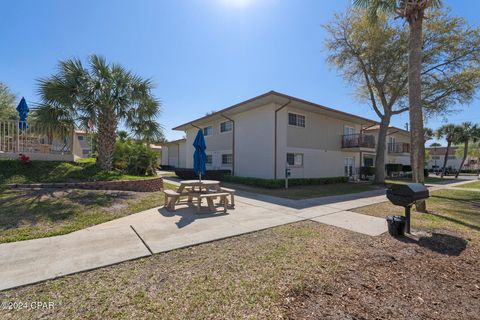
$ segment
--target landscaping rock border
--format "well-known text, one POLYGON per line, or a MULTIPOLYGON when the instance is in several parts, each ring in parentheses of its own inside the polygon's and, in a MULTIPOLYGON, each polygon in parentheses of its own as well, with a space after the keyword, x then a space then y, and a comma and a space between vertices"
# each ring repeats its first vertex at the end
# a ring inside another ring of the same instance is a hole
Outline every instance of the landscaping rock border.
POLYGON ((7 185, 8 187, 13 189, 24 188, 28 189, 49 188, 72 189, 80 189, 103 190, 115 190, 141 192, 151 192, 163 190, 163 179, 160 177, 156 178, 137 180, 128 180, 106 181, 73 182, 49 183, 14 184, 7 185))

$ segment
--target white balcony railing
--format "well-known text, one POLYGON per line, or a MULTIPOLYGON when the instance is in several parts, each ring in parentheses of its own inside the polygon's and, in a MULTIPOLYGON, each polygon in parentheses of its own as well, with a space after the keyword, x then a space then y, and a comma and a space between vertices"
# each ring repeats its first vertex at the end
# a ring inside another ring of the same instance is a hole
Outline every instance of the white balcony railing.
POLYGON ((58 129, 53 132, 41 123, 33 122, 23 122, 8 120, 0 120, 0 153, 12 153, 16 154, 25 153, 63 154, 71 154, 72 146, 72 129, 58 129))

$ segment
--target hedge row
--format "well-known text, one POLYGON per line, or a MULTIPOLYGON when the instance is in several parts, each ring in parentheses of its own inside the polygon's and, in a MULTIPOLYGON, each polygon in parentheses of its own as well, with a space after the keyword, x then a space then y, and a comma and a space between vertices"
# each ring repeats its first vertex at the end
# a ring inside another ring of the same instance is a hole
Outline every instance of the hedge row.
MULTIPOLYGON (((222 181, 226 176, 231 174, 231 170, 206 170, 205 175, 202 176, 202 179, 214 180, 218 180, 222 181)), ((200 178, 195 173, 193 169, 183 168, 175 168, 175 173, 180 179, 185 180, 192 180, 200 178)))
MULTIPOLYGON (((243 184, 251 186, 273 189, 283 188, 285 185, 285 179, 280 179, 275 180, 273 179, 266 179, 250 177, 245 177, 225 175, 224 181, 243 184)), ((340 177, 313 178, 294 178, 288 179, 288 185, 291 186, 316 185, 330 184, 339 183, 343 183, 348 182, 348 177, 345 177, 340 177)))

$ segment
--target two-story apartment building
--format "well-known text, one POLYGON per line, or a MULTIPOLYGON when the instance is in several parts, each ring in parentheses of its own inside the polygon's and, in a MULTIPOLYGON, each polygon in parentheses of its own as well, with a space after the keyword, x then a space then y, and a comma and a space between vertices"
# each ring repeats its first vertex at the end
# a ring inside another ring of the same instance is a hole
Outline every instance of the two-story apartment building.
MULTIPOLYGON (((290 169, 291 177, 300 178, 355 175, 360 166, 374 166, 376 140, 375 126, 378 122, 273 91, 264 94, 173 128, 184 132, 186 136, 185 147, 185 167, 192 168, 194 148, 192 144, 199 129, 204 131, 207 148, 207 169, 230 169, 233 175, 274 179, 284 178, 286 167, 290 169)), ((400 136, 399 143, 403 141, 403 135, 407 133, 400 129, 392 128, 392 136, 400 136)), ((397 155, 389 154, 389 160, 403 163, 404 159, 397 159, 397 155)), ((394 140, 392 146, 396 146, 397 140, 394 140)))

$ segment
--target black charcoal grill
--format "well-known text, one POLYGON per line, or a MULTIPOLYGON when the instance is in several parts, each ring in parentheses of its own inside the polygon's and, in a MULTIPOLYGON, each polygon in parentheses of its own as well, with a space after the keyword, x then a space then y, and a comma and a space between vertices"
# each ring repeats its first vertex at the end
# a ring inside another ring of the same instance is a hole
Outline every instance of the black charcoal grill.
POLYGON ((386 194, 387 198, 395 205, 405 207, 405 220, 406 218, 405 231, 410 234, 410 219, 411 207, 416 201, 423 200, 429 197, 429 192, 427 188, 422 184, 418 183, 410 183, 406 184, 393 184, 387 189, 386 194))

